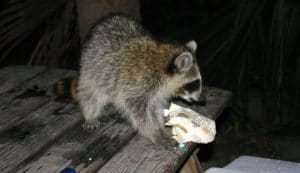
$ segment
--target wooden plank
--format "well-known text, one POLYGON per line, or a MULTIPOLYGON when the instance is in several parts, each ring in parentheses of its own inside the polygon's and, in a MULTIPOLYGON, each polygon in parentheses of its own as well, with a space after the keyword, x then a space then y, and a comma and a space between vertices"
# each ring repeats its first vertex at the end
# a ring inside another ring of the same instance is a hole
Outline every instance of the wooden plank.
POLYGON ((115 120, 111 120, 107 122, 102 122, 100 129, 92 133, 87 133, 83 131, 81 125, 77 127, 67 134, 60 138, 60 140, 54 144, 39 157, 31 162, 23 168, 19 170, 20 173, 24 173, 31 172, 29 173, 52 172, 59 172, 63 169, 67 167, 71 167, 76 168, 78 173, 89 172, 95 172, 98 168, 102 166, 117 152, 135 135, 135 131, 131 127, 125 123, 120 122, 115 120))
POLYGON ((162 149, 164 148, 154 146, 150 141, 138 135, 136 135, 129 143, 126 147, 117 154, 98 171, 98 173, 125 172, 123 173, 132 172, 141 172, 145 173, 150 172, 160 173, 171 172, 175 172, 177 165, 179 165, 179 157, 187 155, 191 152, 191 147, 185 147, 185 149, 174 152, 167 150, 162 149))
POLYGON ((29 81, 25 83, 24 82, 23 88, 29 88, 36 87, 41 90, 45 90, 47 89, 57 81, 60 79, 61 79, 77 75, 77 73, 78 72, 69 70, 61 69, 48 69, 47 71, 43 73, 29 81))
POLYGON ((65 70, 57 69, 50 69, 48 70, 47 70, 42 73, 40 73, 34 77, 22 83, 22 85, 16 86, 14 90, 7 92, 4 93, 0 95, 0 105, 6 104, 9 103, 8 100, 18 97, 23 97, 27 95, 33 95, 29 93, 28 94, 28 89, 30 90, 29 92, 35 90, 39 92, 45 91, 57 81, 60 79, 76 75, 77 73, 74 71, 65 70))
POLYGON ((33 113, 29 116, 24 119, 8 130, 4 131, 0 134, 0 173, 12 172, 16 172, 19 167, 38 153, 43 149, 44 149, 57 138, 63 134, 64 132, 73 127, 81 121, 81 116, 77 106, 71 104, 67 105, 61 103, 51 102, 33 113))
POLYGON ((54 70, 49 70, 41 73, 25 83, 17 89, 13 91, 7 92, 0 95, 0 132, 11 127, 15 123, 28 115, 33 111, 45 104, 50 100, 46 95, 46 90, 51 86, 58 80, 63 77, 71 76, 76 74, 71 71, 52 69, 54 70))
POLYGON ((198 147, 188 159, 185 163, 183 167, 180 169, 179 173, 202 173, 204 172, 200 164, 200 160, 199 162, 197 154, 199 150, 199 149, 198 147))
POLYGON ((10 104, 8 105, 1 105, 0 108, 0 132, 1 132, 11 127, 17 122, 24 118, 32 112, 43 105, 49 101, 46 97, 31 97, 33 98, 23 99, 17 99, 11 100, 10 104))
POLYGON ((9 66, 11 67, 7 67, 0 69, 0 94, 1 94, 10 90, 18 86, 22 85, 22 83, 31 78, 46 70, 46 68, 41 66, 9 66))
MULTIPOLYGON (((163 150, 162 148, 158 148, 152 145, 149 141, 144 138, 137 135, 131 140, 127 146, 126 146, 99 170, 98 169, 98 173, 119 172, 145 172, 143 173, 151 172, 160 173, 171 172, 175 172, 183 163, 191 153, 195 149, 196 145, 195 143, 188 143, 184 149, 178 149, 172 152, 163 150)), ((207 99, 206 106, 201 107, 197 107, 198 111, 209 117, 213 118, 217 117, 229 102, 231 98, 231 93, 220 89, 212 88, 205 88, 204 93, 205 91, 207 99)))

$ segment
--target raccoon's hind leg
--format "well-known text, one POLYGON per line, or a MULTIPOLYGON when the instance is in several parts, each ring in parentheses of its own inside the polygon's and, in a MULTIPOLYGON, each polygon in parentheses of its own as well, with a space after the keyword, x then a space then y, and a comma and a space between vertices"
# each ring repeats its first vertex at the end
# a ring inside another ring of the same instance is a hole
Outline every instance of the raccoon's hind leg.
POLYGON ((100 124, 100 122, 98 119, 98 118, 101 114, 99 113, 103 112, 104 107, 107 103, 106 97, 102 97, 98 95, 88 94, 80 93, 79 91, 78 98, 79 96, 79 101, 81 108, 85 121, 83 124, 83 128, 87 131, 91 131, 96 129, 99 128, 100 124))

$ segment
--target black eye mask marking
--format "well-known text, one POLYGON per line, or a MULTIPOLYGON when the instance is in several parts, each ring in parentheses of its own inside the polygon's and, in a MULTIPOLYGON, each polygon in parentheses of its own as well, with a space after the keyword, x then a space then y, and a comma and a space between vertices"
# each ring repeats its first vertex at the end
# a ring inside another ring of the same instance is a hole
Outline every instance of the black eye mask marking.
POLYGON ((187 91, 191 93, 194 91, 198 90, 200 86, 200 79, 196 79, 198 80, 195 80, 191 82, 184 85, 183 88, 187 91))

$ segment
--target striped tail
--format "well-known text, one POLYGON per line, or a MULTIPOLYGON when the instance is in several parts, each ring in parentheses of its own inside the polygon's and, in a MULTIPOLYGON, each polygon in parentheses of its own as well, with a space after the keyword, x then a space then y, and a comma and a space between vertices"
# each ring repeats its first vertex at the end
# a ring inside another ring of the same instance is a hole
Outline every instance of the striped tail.
POLYGON ((66 78, 58 81, 54 84, 53 88, 54 94, 60 98, 61 99, 69 99, 73 101, 77 101, 77 88, 78 78, 76 77, 69 77, 71 78, 66 78))

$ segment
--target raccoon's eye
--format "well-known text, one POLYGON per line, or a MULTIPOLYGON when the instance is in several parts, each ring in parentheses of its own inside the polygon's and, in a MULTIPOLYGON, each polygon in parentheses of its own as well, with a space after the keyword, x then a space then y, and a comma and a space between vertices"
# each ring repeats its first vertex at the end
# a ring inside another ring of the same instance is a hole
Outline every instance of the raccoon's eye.
POLYGON ((195 80, 191 82, 184 85, 183 88, 188 91, 191 92, 198 90, 200 86, 200 79, 196 79, 198 80, 195 80))

